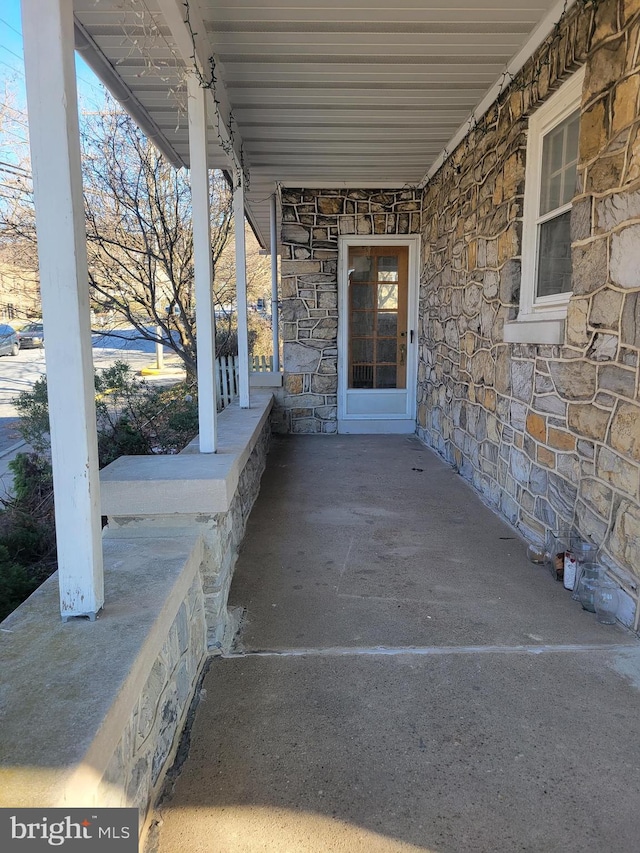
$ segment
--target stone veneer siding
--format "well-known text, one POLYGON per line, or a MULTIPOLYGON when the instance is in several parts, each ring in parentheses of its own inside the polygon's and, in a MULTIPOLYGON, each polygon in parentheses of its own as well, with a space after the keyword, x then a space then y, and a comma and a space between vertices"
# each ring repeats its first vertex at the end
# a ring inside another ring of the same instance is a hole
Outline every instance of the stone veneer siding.
MULTIPOLYGON (((565 17, 561 39, 549 50, 541 49, 424 190, 419 344, 418 435, 459 469, 484 497, 530 538, 540 541, 547 529, 574 524, 580 533, 603 545, 604 561, 627 571, 626 589, 635 595, 635 576, 640 575, 640 407, 638 395, 638 366, 640 354, 640 72, 640 3, 636 0, 607 0, 596 5, 580 3, 565 17), (526 146, 527 117, 559 83, 584 62, 587 70, 582 105, 578 190, 572 213, 573 290, 562 347, 503 343, 503 324, 517 316, 526 146)), ((626 621, 631 621, 632 602, 628 599, 626 621)))
POLYGON ((281 331, 283 344, 284 386, 283 402, 290 433, 337 433, 337 381, 338 290, 337 285, 338 241, 339 236, 420 234, 421 191, 415 190, 305 190, 285 189, 282 193, 281 331))

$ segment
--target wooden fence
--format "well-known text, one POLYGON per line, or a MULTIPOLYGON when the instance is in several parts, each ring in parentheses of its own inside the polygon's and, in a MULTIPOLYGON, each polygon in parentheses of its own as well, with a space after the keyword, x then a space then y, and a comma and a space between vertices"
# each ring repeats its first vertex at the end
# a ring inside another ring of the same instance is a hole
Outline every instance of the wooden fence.
MULTIPOLYGON (((216 359, 217 372, 216 372, 218 404, 220 410, 228 406, 239 393, 238 368, 238 356, 224 356, 216 359)), ((254 372, 268 372, 273 370, 273 356, 250 356, 250 369, 254 372)))

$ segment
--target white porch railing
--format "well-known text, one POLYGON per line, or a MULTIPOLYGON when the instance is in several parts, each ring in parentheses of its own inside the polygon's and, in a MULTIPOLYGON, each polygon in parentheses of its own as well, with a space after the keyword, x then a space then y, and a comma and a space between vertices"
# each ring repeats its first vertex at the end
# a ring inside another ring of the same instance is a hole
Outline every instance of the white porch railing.
MULTIPOLYGON (((219 411, 228 406, 239 393, 239 362, 237 356, 224 356, 216 359, 216 370, 218 405, 219 411)), ((268 372, 273 371, 273 356, 250 356, 250 368, 252 372, 268 372)))

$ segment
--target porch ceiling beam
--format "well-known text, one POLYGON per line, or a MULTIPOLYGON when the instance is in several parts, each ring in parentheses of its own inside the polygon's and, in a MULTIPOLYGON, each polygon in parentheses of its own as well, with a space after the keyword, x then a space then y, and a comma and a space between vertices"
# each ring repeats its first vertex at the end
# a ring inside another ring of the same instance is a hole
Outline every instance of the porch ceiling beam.
MULTIPOLYGON (((187 68, 195 66, 194 70, 206 80, 211 76, 210 61, 212 54, 204 23, 195 2, 187 8, 182 0, 157 0, 158 6, 161 12, 187 68), (185 14, 188 8, 190 28, 186 21, 185 14)), ((212 117, 218 110, 220 114, 219 130, 222 146, 229 146, 230 158, 237 173, 241 174, 242 169, 240 159, 241 141, 238 131, 232 137, 229 131, 231 111, 228 95, 220 74, 216 74, 215 99, 212 91, 207 88, 208 109, 212 117)))

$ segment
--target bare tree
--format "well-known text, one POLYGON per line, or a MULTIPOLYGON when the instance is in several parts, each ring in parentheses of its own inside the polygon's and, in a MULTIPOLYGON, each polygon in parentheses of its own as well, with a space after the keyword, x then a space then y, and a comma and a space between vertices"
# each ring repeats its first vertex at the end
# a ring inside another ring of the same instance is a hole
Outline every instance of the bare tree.
MULTIPOLYGON (((186 170, 175 169, 147 140, 130 117, 108 102, 107 109, 82 117, 81 128, 89 278, 92 307, 103 322, 102 330, 118 335, 117 324, 132 326, 137 337, 171 347, 182 360, 189 376, 196 376, 196 330, 190 184, 186 170)), ((210 172, 210 185, 213 279, 212 291, 219 327, 218 349, 227 346, 236 324, 235 267, 232 232, 232 193, 222 172, 210 172)), ((35 224, 32 198, 22 192, 0 210, 0 241, 6 246, 35 248, 35 224)), ((249 290, 254 300, 268 292, 268 272, 265 260, 259 256, 257 243, 253 239, 249 268, 249 290)))
MULTIPOLYGON (((191 224, 191 195, 187 172, 172 167, 142 134, 129 116, 118 111, 105 111, 84 123, 82 137, 89 273, 93 304, 96 310, 113 314, 131 324, 142 339, 163 342, 180 356, 188 373, 193 376, 196 371, 196 333, 194 291, 193 238, 191 224)), ((232 196, 226 180, 220 172, 210 172, 212 255, 214 271, 223 251, 229 242, 232 219, 232 196)))

